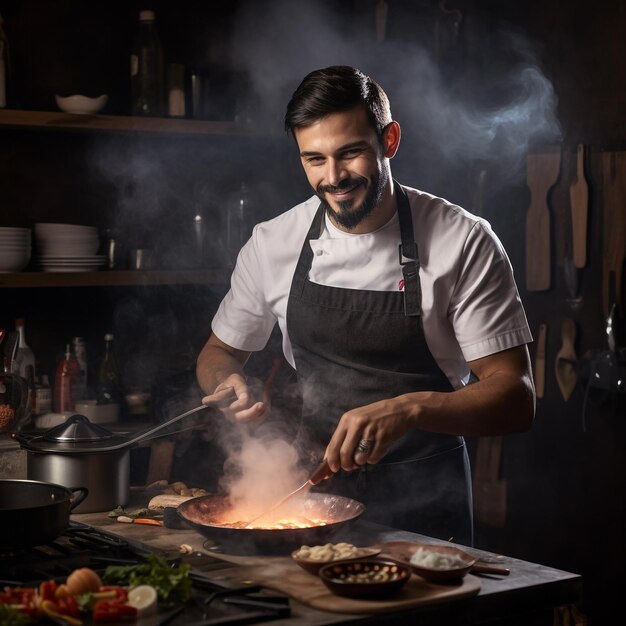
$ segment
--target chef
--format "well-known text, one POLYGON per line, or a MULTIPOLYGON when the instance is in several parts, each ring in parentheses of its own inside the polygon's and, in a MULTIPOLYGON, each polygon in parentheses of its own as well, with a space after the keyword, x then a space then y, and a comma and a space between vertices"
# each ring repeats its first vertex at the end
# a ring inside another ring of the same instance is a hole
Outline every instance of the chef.
POLYGON ((225 411, 235 420, 254 422, 263 419, 268 407, 248 387, 243 369, 250 353, 264 349, 276 322, 282 331, 284 356, 295 369, 304 399, 299 438, 303 446, 320 450, 335 474, 320 487, 366 503, 366 519, 471 546, 473 528, 470 472, 464 436, 492 436, 528 430, 534 417, 535 397, 527 344, 532 340, 507 255, 488 223, 443 199, 398 183, 391 176, 390 162, 400 146, 401 128, 392 118, 388 98, 379 84, 353 67, 335 66, 310 72, 296 89, 286 109, 285 128, 295 139, 302 167, 315 195, 272 220, 257 225, 239 255, 228 292, 213 319, 211 336, 198 358, 197 374, 200 387, 209 395, 232 388, 237 397, 225 411))

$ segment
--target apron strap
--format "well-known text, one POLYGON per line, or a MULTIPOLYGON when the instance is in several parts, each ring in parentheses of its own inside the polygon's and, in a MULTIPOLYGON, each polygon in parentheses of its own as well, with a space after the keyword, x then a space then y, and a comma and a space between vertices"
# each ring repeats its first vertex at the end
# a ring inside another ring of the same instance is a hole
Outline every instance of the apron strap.
POLYGON ((401 266, 404 280, 404 310, 406 316, 422 316, 422 311, 421 303, 422 301, 421 284, 419 276, 420 265, 417 245, 415 241, 410 207, 406 193, 399 183, 394 180, 394 186, 397 199, 397 205, 401 237, 401 242, 399 246, 399 262, 401 266))

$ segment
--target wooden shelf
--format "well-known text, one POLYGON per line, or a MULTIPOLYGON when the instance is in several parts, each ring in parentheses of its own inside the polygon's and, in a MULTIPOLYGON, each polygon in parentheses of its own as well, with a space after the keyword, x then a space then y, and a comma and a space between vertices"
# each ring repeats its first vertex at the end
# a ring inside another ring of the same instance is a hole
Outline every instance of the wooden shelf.
POLYGON ((54 272, 36 272, 0 273, 0 288, 76 287, 144 286, 157 285, 189 285, 193 284, 211 286, 225 286, 228 282, 230 274, 229 270, 216 269, 212 270, 148 271, 110 271, 58 273, 54 272))
POLYGON ((211 136, 255 136, 268 135, 268 132, 260 132, 254 127, 243 126, 230 122, 181 119, 102 115, 82 115, 59 112, 12 110, 0 110, 0 127, 40 130, 86 132, 109 132, 192 135, 211 136))

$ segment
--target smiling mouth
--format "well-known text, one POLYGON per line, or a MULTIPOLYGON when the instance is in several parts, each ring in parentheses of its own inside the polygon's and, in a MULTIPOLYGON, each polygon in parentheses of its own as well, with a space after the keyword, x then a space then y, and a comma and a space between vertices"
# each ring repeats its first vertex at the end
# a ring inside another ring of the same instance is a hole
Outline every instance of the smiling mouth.
POLYGON ((347 189, 341 188, 340 189, 328 190, 327 193, 332 197, 338 200, 344 199, 350 196, 354 192, 360 188, 364 184, 361 182, 359 182, 347 189))

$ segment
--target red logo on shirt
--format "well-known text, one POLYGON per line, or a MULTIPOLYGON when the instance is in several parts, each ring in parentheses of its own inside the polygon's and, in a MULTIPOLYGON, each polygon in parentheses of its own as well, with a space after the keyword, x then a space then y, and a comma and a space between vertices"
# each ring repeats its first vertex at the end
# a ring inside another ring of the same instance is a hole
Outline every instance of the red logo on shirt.
POLYGON ((404 291, 404 279, 401 279, 399 282, 399 291, 404 291))

